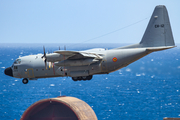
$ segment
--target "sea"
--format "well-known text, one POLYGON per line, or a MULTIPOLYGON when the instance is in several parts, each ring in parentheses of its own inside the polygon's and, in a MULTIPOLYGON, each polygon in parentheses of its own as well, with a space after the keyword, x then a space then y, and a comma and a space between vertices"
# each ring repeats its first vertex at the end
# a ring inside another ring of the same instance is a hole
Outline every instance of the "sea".
POLYGON ((72 50, 79 51, 94 48, 103 48, 110 49, 122 46, 127 44, 112 43, 110 44, 102 43, 92 44, 94 43, 68 44, 63 43, 51 44, 32 44, 18 43, 14 44, 2 43, 0 45, 0 120, 19 120, 24 112, 29 106, 38 101, 44 99, 57 97, 61 95, 70 96, 75 97, 84 101, 92 107, 99 120, 161 120, 166 117, 173 117, 180 118, 180 46, 172 49, 156 52, 150 54, 133 63, 126 67, 109 74, 98 75, 94 75, 92 80, 88 81, 79 81, 75 82, 69 77, 45 78, 29 81, 29 84, 23 84, 21 79, 6 76, 4 73, 5 68, 10 67, 19 56, 24 56, 34 54, 43 53, 43 45, 48 53, 60 49, 72 50))

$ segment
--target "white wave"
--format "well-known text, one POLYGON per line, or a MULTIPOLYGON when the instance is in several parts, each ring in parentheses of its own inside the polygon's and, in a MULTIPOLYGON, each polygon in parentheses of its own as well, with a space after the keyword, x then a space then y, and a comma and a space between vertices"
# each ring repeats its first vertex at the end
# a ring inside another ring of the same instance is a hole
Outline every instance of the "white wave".
POLYGON ((4 67, 0 67, 4 69, 6 68, 4 67))
POLYGON ((127 68, 126 71, 129 72, 132 70, 129 68, 127 68))
POLYGON ((152 99, 155 99, 155 97, 152 97, 152 99))
POLYGON ((141 74, 137 74, 136 72, 136 76, 141 76, 141 74))
POLYGON ((152 58, 151 61, 154 61, 152 58))
POLYGON ((155 75, 152 75, 151 78, 154 78, 155 75))
POLYGON ((168 103, 168 105, 172 105, 172 103, 168 103))
POLYGON ((118 70, 119 74, 122 74, 122 70, 118 70))
POLYGON ((50 86, 55 86, 55 84, 50 84, 50 86))
POLYGON ((142 73, 143 76, 145 76, 145 73, 142 73))

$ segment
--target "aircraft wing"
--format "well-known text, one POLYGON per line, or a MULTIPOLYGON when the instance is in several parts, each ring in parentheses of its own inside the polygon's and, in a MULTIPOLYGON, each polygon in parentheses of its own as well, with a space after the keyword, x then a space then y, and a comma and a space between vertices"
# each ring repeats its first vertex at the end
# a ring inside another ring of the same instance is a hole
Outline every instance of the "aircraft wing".
POLYGON ((64 51, 58 50, 60 51, 54 51, 54 53, 58 53, 58 54, 66 56, 66 59, 78 59, 89 58, 102 59, 102 57, 97 54, 93 53, 84 52, 80 51, 64 51))
POLYGON ((54 53, 59 53, 59 54, 71 56, 72 55, 78 54, 80 52, 72 51, 64 51, 58 50, 60 51, 54 51, 54 53))

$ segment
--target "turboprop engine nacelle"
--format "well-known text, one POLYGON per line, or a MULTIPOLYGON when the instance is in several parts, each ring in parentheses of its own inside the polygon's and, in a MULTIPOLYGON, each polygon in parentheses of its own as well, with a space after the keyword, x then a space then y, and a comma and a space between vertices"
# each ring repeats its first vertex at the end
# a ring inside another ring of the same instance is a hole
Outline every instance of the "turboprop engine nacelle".
POLYGON ((47 61, 52 62, 61 61, 67 58, 67 56, 62 55, 58 53, 51 53, 46 55, 47 59, 47 61))

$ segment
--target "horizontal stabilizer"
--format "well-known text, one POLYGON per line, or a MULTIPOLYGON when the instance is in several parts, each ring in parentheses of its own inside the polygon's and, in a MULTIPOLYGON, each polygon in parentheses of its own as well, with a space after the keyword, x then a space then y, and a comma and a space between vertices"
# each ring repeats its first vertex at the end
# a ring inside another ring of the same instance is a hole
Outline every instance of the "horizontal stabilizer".
POLYGON ((159 51, 172 48, 177 47, 175 46, 165 46, 163 47, 155 47, 145 49, 148 51, 154 52, 155 51, 159 51))

